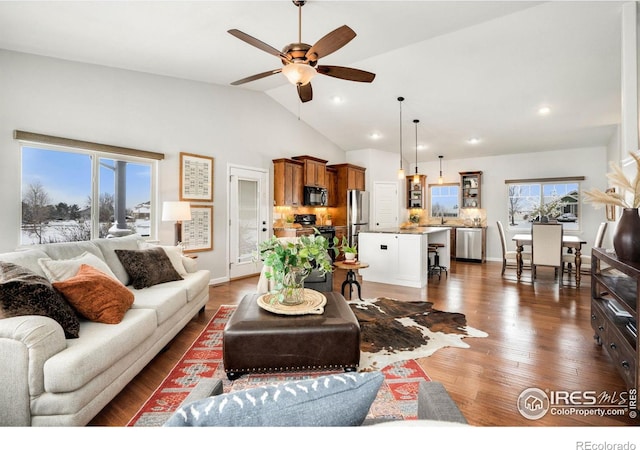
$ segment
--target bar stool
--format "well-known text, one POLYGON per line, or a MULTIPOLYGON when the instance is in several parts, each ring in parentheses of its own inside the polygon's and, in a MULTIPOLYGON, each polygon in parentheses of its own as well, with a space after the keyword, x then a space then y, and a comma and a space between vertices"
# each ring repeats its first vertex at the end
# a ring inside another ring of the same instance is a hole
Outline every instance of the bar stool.
POLYGON ((440 265, 439 254, 439 249, 444 247, 444 244, 440 243, 429 243, 428 246, 428 251, 429 255, 433 254, 433 264, 431 264, 431 256, 429 256, 428 277, 430 277, 435 274, 437 274, 440 280, 441 274, 443 271, 447 277, 448 276, 448 272, 446 267, 440 265))

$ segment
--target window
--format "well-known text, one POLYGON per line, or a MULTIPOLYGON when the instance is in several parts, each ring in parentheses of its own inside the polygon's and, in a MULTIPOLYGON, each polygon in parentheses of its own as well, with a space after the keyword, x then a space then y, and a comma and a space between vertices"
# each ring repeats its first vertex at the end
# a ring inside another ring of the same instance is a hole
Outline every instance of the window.
POLYGON ((556 221, 563 224, 564 230, 579 230, 581 206, 580 197, 580 182, 585 177, 573 177, 564 179, 516 180, 506 180, 508 193, 507 202, 507 209, 510 229, 529 229, 532 222, 537 221, 556 221))
POLYGON ((430 216, 436 218, 457 218, 459 215, 459 184, 429 184, 430 194, 430 216))
POLYGON ((21 146, 22 156, 22 198, 21 245, 88 240, 94 238, 137 233, 143 236, 153 237, 155 177, 158 163, 155 159, 75 148, 65 148, 39 143, 23 142, 21 146))

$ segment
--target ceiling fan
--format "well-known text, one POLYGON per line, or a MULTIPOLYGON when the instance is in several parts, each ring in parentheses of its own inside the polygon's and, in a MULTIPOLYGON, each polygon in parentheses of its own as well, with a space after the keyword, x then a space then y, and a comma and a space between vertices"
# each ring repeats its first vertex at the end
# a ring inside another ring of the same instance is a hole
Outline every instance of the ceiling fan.
POLYGON ((332 31, 320 39, 313 45, 303 43, 301 37, 301 9, 307 0, 291 0, 298 8, 299 23, 298 32, 298 42, 289 44, 280 51, 269 45, 237 29, 228 30, 228 33, 257 48, 280 58, 284 67, 257 74, 232 82, 231 85, 238 85, 264 78, 268 76, 282 72, 292 84, 296 85, 299 97, 302 102, 307 102, 314 98, 310 81, 316 74, 320 74, 351 81, 364 82, 370 83, 375 79, 375 74, 361 70, 347 67, 328 65, 317 65, 319 59, 340 49, 354 38, 356 34, 350 27, 344 25, 332 31))

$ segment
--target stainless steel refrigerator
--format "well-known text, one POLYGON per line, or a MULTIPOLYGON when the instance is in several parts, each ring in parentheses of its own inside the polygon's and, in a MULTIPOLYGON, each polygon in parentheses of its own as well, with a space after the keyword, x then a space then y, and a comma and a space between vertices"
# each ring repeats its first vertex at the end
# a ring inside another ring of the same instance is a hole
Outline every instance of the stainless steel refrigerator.
POLYGON ((358 243, 358 234, 362 231, 368 230, 369 218, 369 193, 365 191, 355 190, 347 190, 347 231, 350 244, 353 245, 358 243))

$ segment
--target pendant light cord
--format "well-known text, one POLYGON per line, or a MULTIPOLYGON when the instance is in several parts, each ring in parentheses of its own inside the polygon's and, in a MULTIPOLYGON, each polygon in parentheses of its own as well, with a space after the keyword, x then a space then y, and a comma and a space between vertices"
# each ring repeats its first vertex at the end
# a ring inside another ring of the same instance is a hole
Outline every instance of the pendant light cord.
POLYGON ((404 101, 404 97, 398 97, 397 100, 399 101, 400 107, 400 115, 399 113, 400 121, 399 125, 400 143, 400 170, 402 171, 403 167, 402 154, 402 102, 404 101))

